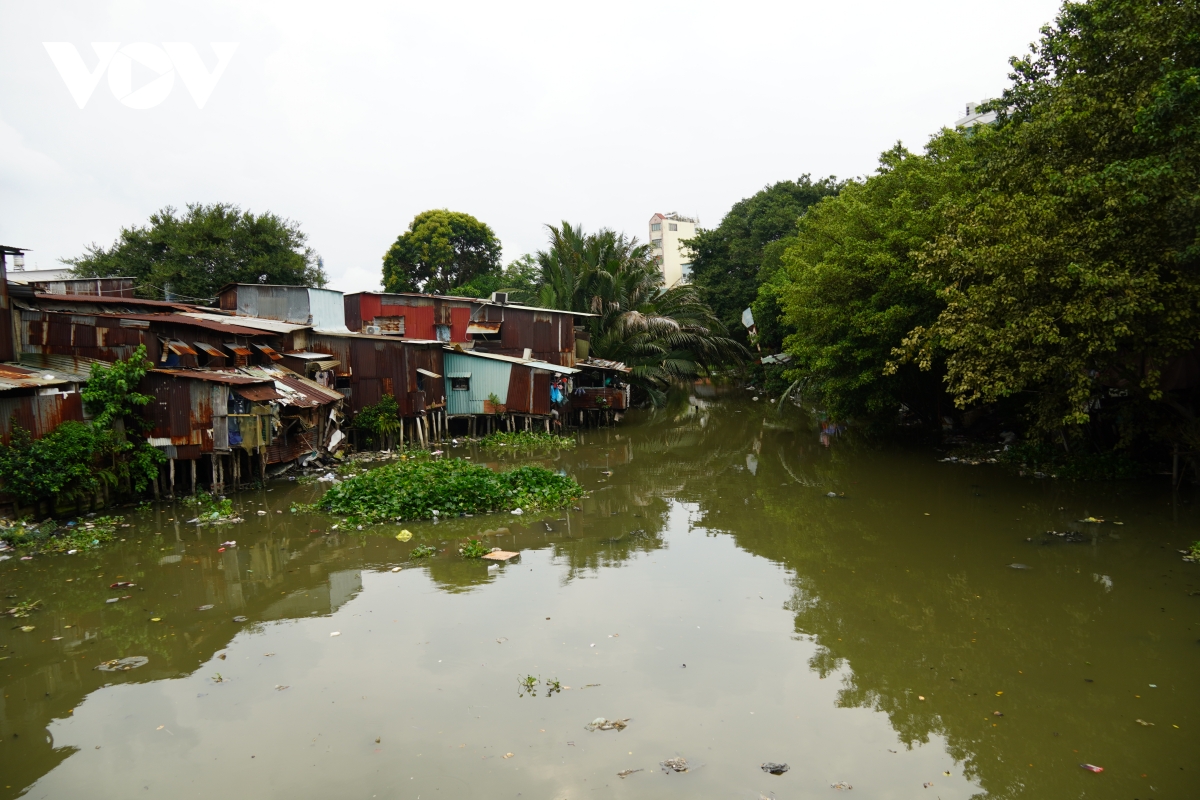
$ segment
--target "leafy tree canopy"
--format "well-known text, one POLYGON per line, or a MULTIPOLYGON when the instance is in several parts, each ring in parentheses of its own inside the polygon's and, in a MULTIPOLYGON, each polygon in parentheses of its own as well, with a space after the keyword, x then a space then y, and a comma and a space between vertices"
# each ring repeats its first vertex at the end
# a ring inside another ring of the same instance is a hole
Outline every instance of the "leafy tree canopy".
POLYGON ((692 283, 701 291, 701 297, 729 330, 742 331, 741 314, 756 299, 765 247, 794 233, 797 221, 808 208, 824 197, 836 194, 842 184, 831 177, 813 182, 807 173, 798 180, 783 181, 766 187, 758 193, 735 204, 715 229, 701 231, 688 243, 693 252, 692 283))
POLYGON ((473 280, 454 289, 454 293, 461 296, 484 298, 490 297, 493 292, 502 291, 523 295, 536 294, 539 286, 540 274, 538 265, 533 255, 527 253, 507 265, 502 272, 492 272, 477 276, 473 280))
POLYGON ((1182 424, 1196 427, 1192 399, 1173 393, 1162 372, 1198 345, 1200 333, 1200 4, 1186 0, 1093 0, 1087 3, 1067 2, 1026 58, 1012 60, 1012 85, 994 105, 1000 116, 996 127, 979 129, 971 136, 976 163, 970 184, 947 209, 948 228, 924 249, 921 262, 926 277, 943 287, 944 310, 933 325, 917 327, 904 352, 928 367, 935 350, 945 349, 948 386, 962 406, 1018 394, 1029 396, 1036 426, 1046 432, 1084 423, 1109 404, 1107 389, 1120 382, 1142 406, 1131 418, 1143 418, 1156 407, 1174 407, 1182 424))
POLYGON ((490 227, 469 214, 442 209, 423 212, 414 218, 407 231, 400 235, 382 259, 385 292, 422 292, 445 294, 485 277, 498 275, 501 271, 501 244, 490 227))
POLYGON ((794 357, 788 374, 803 381, 806 396, 819 402, 838 419, 857 418, 863 422, 892 419, 901 403, 926 412, 936 407, 940 376, 922 377, 914 367, 884 375, 893 350, 915 326, 931 323, 944 306, 933 289, 916 278, 916 251, 939 230, 942 206, 957 184, 964 140, 954 134, 934 141, 925 155, 915 155, 898 145, 882 155, 877 173, 863 181, 844 184, 839 195, 823 198, 800 219, 794 236, 780 241, 787 244, 771 281, 762 287, 762 298, 772 297, 782 310, 782 323, 794 331, 786 339, 785 350, 794 357))
POLYGON ((151 215, 148 225, 123 228, 117 240, 107 249, 93 243, 81 257, 65 260, 79 277, 134 277, 137 295, 154 299, 172 297, 187 301, 205 302, 214 299, 220 287, 231 282, 324 286, 327 281, 323 266, 298 224, 268 212, 258 215, 230 204, 218 203, 209 205, 190 203, 182 215, 170 205, 151 215))

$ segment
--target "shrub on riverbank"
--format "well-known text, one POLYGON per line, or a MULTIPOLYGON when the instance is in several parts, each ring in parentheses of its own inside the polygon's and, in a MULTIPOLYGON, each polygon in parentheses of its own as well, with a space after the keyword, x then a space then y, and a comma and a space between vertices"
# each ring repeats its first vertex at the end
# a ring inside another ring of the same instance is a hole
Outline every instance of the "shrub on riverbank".
POLYGON ((504 446, 512 448, 567 448, 576 446, 576 439, 572 436, 563 436, 542 432, 518 431, 514 432, 496 432, 484 437, 479 444, 484 447, 497 447, 504 446))
POLYGON ((582 496, 583 488, 572 479, 538 466, 525 466, 499 473, 462 459, 443 459, 399 462, 374 469, 333 486, 316 505, 321 510, 371 521, 432 518, 434 510, 443 516, 517 509, 532 510, 560 507, 582 496))

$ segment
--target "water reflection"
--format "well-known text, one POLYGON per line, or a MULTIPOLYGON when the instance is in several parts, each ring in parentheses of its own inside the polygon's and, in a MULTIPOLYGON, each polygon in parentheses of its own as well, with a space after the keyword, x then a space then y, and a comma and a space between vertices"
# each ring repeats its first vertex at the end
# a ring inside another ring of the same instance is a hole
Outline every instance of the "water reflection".
MULTIPOLYGON (((281 481, 268 490, 237 498, 240 514, 249 521, 229 528, 196 528, 169 506, 129 514, 136 526, 108 551, 77 556, 5 562, 0 573, 5 596, 44 600, 33 631, 0 630, 0 764, 5 798, 63 770, 72 748, 56 746, 48 731, 65 735, 72 712, 106 685, 205 679, 248 632, 274 642, 300 620, 378 614, 431 626, 416 638, 461 635, 440 660, 417 652, 391 653, 367 674, 387 675, 403 658, 415 659, 406 669, 457 671, 442 684, 465 697, 464 705, 489 705, 480 682, 494 671, 555 669, 559 678, 599 662, 590 646, 644 627, 646 638, 626 661, 613 664, 613 679, 630 674, 641 689, 571 711, 582 720, 631 713, 636 720, 621 742, 634 742, 657 713, 672 721, 668 728, 699 733, 706 723, 718 729, 706 740, 727 751, 745 745, 794 763, 788 780, 801 781, 805 754, 792 747, 821 719, 819 736, 845 753, 845 768, 883 788, 928 772, 929 759, 888 762, 917 751, 945 750, 957 781, 935 774, 942 798, 980 792, 992 797, 1078 794, 1096 777, 1077 769, 1080 762, 1103 764, 1112 791, 1180 794, 1195 763, 1194 574, 1171 555, 1195 523, 1191 506, 1173 503, 1154 485, 1087 486, 1020 480, 993 469, 937 463, 933 452, 871 447, 837 431, 828 437, 793 410, 767 404, 678 397, 665 409, 609 430, 587 431, 579 448, 547 455, 456 450, 496 466, 531 459, 575 476, 590 493, 574 507, 541 516, 487 515, 404 525, 416 535, 406 544, 393 539, 398 526, 346 531, 335 518, 287 513, 292 503, 311 501, 322 490, 281 481), (526 554, 495 570, 456 555, 466 537, 484 536, 492 545, 526 554), (806 709, 766 728, 737 726, 727 719, 736 707, 806 709), (881 715, 897 738, 893 748, 863 742, 855 710, 881 715), (600 636, 567 631, 533 645, 538 625, 592 615, 600 636), (377 575, 396 568, 426 576, 394 603, 377 575), (94 671, 93 666, 131 654, 150 657, 147 666, 119 674, 94 671), (694 624, 681 621, 700 608, 716 622, 695 644, 677 645, 694 624), (820 716, 821 693, 806 680, 835 683, 833 717, 820 716), (582 608, 570 604, 581 584, 601 586, 601 603, 582 608), (413 562, 408 551, 430 543, 441 551, 427 561, 413 562), (479 657, 472 636, 501 650, 479 657), (637 698, 641 711, 608 708, 637 698), (133 581, 136 587, 110 591, 112 582, 133 581), (237 538, 238 546, 219 551, 220 542, 237 538), (548 567, 554 586, 538 583, 548 567)), ((591 784, 534 782, 534 773, 514 773, 512 790, 591 791, 591 784)), ((471 773, 459 793, 484 795, 490 780, 471 773)), ((659 784, 623 782, 626 791, 668 797, 659 784)), ((545 781, 560 752, 526 766, 545 781)), ((524 717, 500 717, 489 730, 498 738, 524 717)), ((408 730, 463 724, 412 717, 408 730)), ((553 699, 563 710, 587 697, 576 689, 553 699)), ((193 747, 210 746, 206 727, 193 728, 193 747)), ((398 699, 417 708, 428 687, 398 699)), ((747 776, 733 791, 765 792, 747 776)))

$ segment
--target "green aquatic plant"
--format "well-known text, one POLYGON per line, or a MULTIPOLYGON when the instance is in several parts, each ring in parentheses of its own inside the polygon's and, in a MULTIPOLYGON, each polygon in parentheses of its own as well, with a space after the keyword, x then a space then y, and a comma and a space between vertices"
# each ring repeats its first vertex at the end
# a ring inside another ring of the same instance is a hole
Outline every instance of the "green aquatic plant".
POLYGON ((491 548, 478 539, 471 539, 459 549, 460 554, 467 558, 480 558, 490 552, 491 548))
POLYGON ((555 693, 561 692, 562 690, 561 682, 556 679, 546 681, 547 693, 548 697, 555 693))
POLYGON ((527 675, 523 678, 519 677, 518 682, 519 689, 518 692, 520 697, 526 694, 533 696, 537 696, 537 687, 540 682, 540 677, 536 678, 531 675, 527 675))
POLYGON ((356 516, 364 521, 402 520, 520 509, 548 509, 563 506, 582 496, 583 488, 572 479, 541 467, 524 466, 499 473, 463 459, 399 461, 357 475, 331 487, 316 505, 327 513, 356 516))
POLYGON ((419 559, 434 556, 437 549, 430 545, 424 544, 415 546, 410 553, 410 559, 419 559))
POLYGON ((568 448, 576 446, 576 439, 572 436, 562 436, 545 432, 515 431, 513 432, 496 432, 484 437, 479 443, 484 447, 498 447, 502 446, 521 449, 546 448, 568 448))
POLYGON ((25 618, 29 616, 38 609, 42 601, 38 600, 36 601, 21 601, 3 611, 2 614, 16 618, 25 618))
POLYGON ((51 520, 38 524, 22 520, 7 528, 0 528, 0 539, 14 547, 25 548, 33 552, 54 553, 89 550, 111 541, 115 538, 116 529, 124 524, 124 516, 100 516, 74 524, 59 526, 51 520))
POLYGON ((194 495, 184 498, 184 504, 195 510, 197 517, 201 522, 228 518, 234 516, 233 502, 227 498, 219 498, 209 493, 201 491, 194 495))

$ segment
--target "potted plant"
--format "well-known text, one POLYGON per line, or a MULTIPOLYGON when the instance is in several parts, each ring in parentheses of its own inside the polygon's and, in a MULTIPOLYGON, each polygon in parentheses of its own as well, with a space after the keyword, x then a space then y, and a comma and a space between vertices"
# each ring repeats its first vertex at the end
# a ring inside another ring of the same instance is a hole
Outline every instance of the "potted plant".
POLYGON ((494 393, 490 393, 484 403, 484 414, 502 414, 506 412, 506 406, 500 403, 498 396, 494 393))

